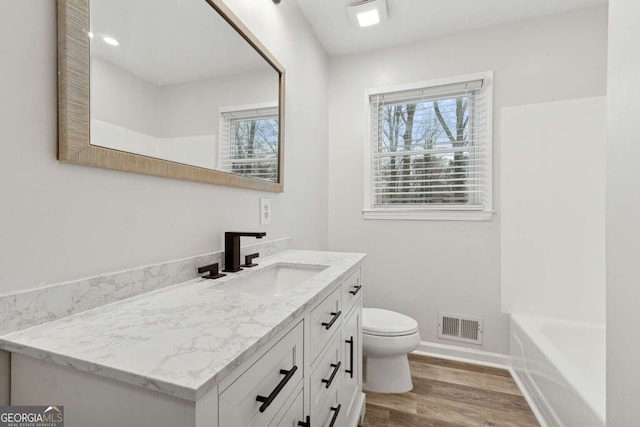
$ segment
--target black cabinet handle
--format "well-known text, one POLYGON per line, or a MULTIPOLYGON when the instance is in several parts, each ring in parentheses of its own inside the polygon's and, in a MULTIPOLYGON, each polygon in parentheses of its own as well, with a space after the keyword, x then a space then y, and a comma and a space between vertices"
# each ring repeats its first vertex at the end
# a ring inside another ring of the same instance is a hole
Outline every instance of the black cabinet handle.
POLYGON ((336 407, 331 407, 331 411, 334 411, 334 414, 331 421, 329 425, 329 427, 333 427, 337 419, 339 413, 341 409, 341 404, 337 404, 339 405, 336 407))
POLYGON ((332 373, 329 378, 330 379, 322 379, 322 383, 326 383, 326 388, 330 387, 341 365, 341 361, 336 364, 331 364, 330 366, 334 368, 333 372, 332 373))
POLYGON ((279 383, 274 390, 270 393, 268 397, 258 395, 255 400, 262 403, 259 409, 261 413, 265 411, 286 385, 293 376, 298 369, 295 364, 290 370, 280 370, 280 374, 285 375, 285 376, 279 383))
POLYGON ((325 326, 326 330, 328 330, 332 327, 336 320, 340 317, 341 313, 341 311, 337 311, 339 312, 332 312, 330 313, 333 317, 328 323, 323 321, 322 326, 325 326))
POLYGON ((306 416, 306 420, 304 421, 298 421, 298 422, 297 426, 302 427, 311 427, 310 416, 306 416))
POLYGON ((355 289, 348 292, 353 295, 355 295, 354 296, 358 294, 358 293, 362 287, 361 285, 356 285, 352 288, 355 289))
POLYGON ((353 378, 354 356, 354 338, 352 335, 349 340, 344 341, 349 344, 350 348, 349 352, 350 354, 349 358, 350 364, 350 368, 344 372, 350 374, 350 378, 353 378))

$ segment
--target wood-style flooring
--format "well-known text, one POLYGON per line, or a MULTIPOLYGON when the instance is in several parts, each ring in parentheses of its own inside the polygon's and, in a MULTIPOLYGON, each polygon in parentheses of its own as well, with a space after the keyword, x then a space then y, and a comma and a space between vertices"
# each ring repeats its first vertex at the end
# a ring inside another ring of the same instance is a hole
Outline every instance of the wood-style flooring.
POLYGON ((428 427, 491 426, 520 427, 539 426, 527 403, 507 370, 476 365, 411 354, 409 358, 414 388, 410 393, 390 394, 366 393, 366 413, 364 427, 428 427))

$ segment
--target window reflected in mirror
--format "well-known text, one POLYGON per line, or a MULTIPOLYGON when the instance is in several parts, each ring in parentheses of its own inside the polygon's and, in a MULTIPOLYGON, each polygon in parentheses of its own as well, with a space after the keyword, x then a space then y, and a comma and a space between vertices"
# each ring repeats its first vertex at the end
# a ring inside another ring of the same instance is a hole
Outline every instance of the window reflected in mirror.
POLYGON ((247 106, 224 109, 220 115, 220 151, 218 169, 223 171, 253 178, 276 182, 278 173, 278 138, 279 134, 278 109, 276 104, 264 106, 247 106))

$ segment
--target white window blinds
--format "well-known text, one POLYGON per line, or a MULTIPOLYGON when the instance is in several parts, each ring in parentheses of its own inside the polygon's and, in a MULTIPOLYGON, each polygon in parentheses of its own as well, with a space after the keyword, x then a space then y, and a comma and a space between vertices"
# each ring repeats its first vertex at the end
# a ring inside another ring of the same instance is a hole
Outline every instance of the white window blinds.
POLYGON ((265 107, 221 112, 221 123, 218 166, 220 170, 227 172, 274 182, 278 182, 278 148, 279 138, 278 111, 277 107, 265 107))
POLYGON ((492 125, 488 122, 487 105, 482 79, 392 92, 375 93, 369 96, 371 116, 371 172, 369 193, 370 209, 412 209, 483 210, 490 209, 490 154, 487 128, 492 125))

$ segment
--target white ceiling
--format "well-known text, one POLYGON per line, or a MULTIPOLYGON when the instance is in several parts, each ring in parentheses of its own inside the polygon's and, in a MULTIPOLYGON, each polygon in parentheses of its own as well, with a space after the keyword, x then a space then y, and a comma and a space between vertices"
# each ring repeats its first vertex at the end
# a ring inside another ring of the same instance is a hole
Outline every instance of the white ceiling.
POLYGON ((387 0, 389 19, 386 23, 364 28, 355 28, 350 24, 345 8, 357 0, 296 0, 306 16, 325 49, 330 55, 339 55, 359 52, 396 45, 412 41, 511 22, 607 3, 607 0, 387 0))
POLYGON ((91 54, 120 67, 158 86, 201 80, 260 69, 270 69, 276 77, 276 72, 266 62, 205 0, 188 1, 174 0, 91 0, 90 29, 94 34, 91 44, 91 54), (120 45, 116 47, 107 45, 102 39, 102 35, 108 35, 119 41, 120 45))

